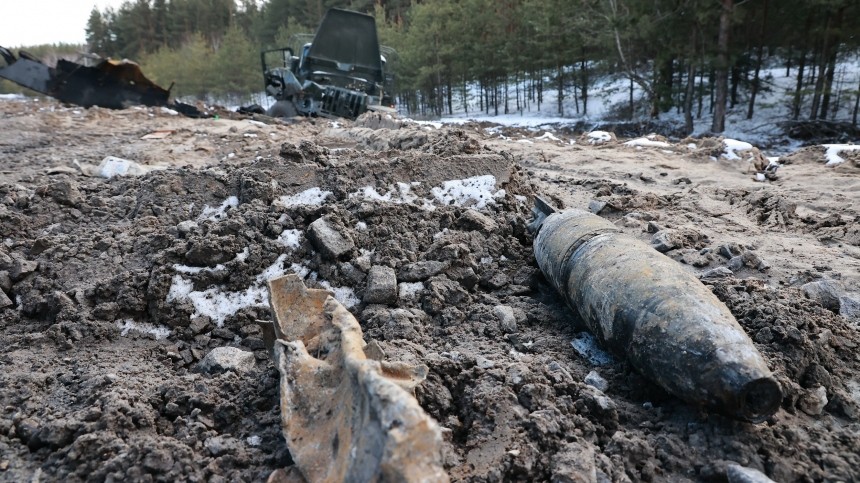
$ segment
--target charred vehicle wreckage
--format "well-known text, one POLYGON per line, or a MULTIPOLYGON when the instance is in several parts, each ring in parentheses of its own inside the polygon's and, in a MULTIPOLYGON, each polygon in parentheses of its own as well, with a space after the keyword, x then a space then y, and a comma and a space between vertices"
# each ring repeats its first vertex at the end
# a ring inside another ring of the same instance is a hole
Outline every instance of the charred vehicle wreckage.
POLYGON ((352 11, 332 8, 328 10, 315 34, 296 34, 291 37, 290 46, 261 52, 261 57, 266 93, 277 100, 266 114, 275 117, 290 117, 294 115, 355 118, 367 110, 383 111, 392 109, 394 76, 390 72, 390 63, 396 59, 396 52, 389 47, 379 45, 375 21, 372 16, 352 11))
POLYGON ((0 46, 0 56, 6 64, 0 67, 0 77, 9 80, 29 89, 55 98, 62 102, 87 107, 97 106, 112 109, 123 109, 133 105, 160 106, 169 107, 189 117, 203 117, 202 113, 194 106, 175 101, 170 102, 170 92, 172 85, 167 89, 162 88, 144 76, 138 64, 127 60, 99 59, 93 67, 63 59, 58 60, 56 66, 52 67, 25 51, 20 51, 17 58, 9 49, 0 46))

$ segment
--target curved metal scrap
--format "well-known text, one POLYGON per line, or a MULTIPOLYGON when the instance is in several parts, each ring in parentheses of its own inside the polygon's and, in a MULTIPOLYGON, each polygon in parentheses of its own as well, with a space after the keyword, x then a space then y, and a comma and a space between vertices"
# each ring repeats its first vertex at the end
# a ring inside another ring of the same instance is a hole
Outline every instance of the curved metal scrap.
POLYGON ((353 315, 325 290, 307 289, 295 274, 269 281, 270 297, 278 339, 275 345, 276 364, 281 374, 281 407, 282 425, 289 449, 298 469, 308 481, 448 481, 441 462, 442 436, 438 424, 423 411, 411 393, 412 389, 426 377, 427 367, 380 362, 366 358, 360 325, 353 315))

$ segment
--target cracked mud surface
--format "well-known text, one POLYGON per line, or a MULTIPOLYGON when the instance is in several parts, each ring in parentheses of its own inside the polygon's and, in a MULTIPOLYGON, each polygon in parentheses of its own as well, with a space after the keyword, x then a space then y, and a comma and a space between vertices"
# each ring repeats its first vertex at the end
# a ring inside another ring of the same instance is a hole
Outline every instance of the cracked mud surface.
POLYGON ((129 481, 264 481, 273 470, 292 464, 278 421, 278 378, 255 321, 271 320, 259 290, 264 274, 300 272, 308 285, 332 289, 360 321, 366 340, 377 340, 387 359, 428 365, 430 375, 416 390, 417 402, 445 428, 445 468, 454 481, 725 481, 730 462, 757 469, 777 481, 860 480, 860 319, 848 310, 860 283, 860 170, 852 160, 834 170, 822 167, 823 154, 811 149, 791 155, 774 183, 753 183, 746 167, 685 150, 637 149, 614 142, 600 146, 534 139, 542 133, 509 129, 505 140, 476 125, 441 129, 380 123, 330 125, 328 121, 267 125, 242 119, 190 120, 147 109, 117 112, 65 108, 51 101, 0 103, 0 300, 0 470, 0 480, 129 481), (591 208, 697 273, 739 320, 779 379, 785 394, 780 412, 759 425, 737 422, 683 403, 640 376, 617 355, 601 364, 574 349, 571 340, 583 341, 581 323, 539 274, 526 228, 533 195, 542 194, 567 207, 591 208), (107 155, 168 168, 138 177, 103 179, 77 173, 72 160, 96 165, 107 155), (379 265, 395 269, 399 295, 383 304, 363 303, 369 270, 379 265), (241 370, 202 370, 199 363, 214 347, 235 346, 254 354, 254 363, 241 370), (309 225, 322 218, 349 241, 339 253, 321 253, 307 235, 309 225), (813 297, 804 286, 812 281, 838 285, 846 300, 813 297), (489 176, 472 182, 484 190, 476 199, 444 182, 489 176), (165 139, 140 140, 144 134, 171 129, 165 139), (300 194, 317 195, 318 204, 297 204, 300 194))

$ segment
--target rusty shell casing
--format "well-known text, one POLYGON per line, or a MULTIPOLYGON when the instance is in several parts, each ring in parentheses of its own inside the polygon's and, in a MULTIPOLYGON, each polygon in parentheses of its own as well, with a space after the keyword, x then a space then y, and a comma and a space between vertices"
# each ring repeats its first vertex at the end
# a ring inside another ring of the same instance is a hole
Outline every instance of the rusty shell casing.
POLYGON ((573 310, 577 310, 591 331, 612 351, 628 359, 638 371, 676 396, 689 402, 707 406, 733 417, 754 422, 761 422, 776 412, 782 399, 780 386, 752 342, 724 304, 692 274, 683 269, 679 264, 640 241, 623 233, 609 221, 585 211, 570 210, 551 214, 544 220, 534 242, 534 253, 540 269, 573 310))

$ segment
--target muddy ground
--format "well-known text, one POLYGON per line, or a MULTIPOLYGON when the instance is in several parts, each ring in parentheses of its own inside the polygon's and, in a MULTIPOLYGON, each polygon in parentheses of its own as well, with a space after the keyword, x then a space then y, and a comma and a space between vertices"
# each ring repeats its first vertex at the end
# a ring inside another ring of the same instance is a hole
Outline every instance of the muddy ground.
POLYGON ((299 272, 310 286, 331 288, 361 322, 366 340, 377 340, 388 359, 427 364, 430 376, 415 392, 420 405, 445 428, 445 467, 454 481, 726 481, 731 462, 760 471, 777 481, 857 481, 860 477, 860 165, 856 156, 835 168, 824 168, 824 148, 807 148, 784 158, 776 180, 756 183, 748 162, 722 160, 712 142, 638 148, 615 141, 593 146, 584 138, 542 136, 543 132, 474 124, 440 129, 370 119, 360 123, 327 120, 263 123, 222 113, 221 119, 191 120, 160 109, 101 110, 65 107, 51 100, 0 102, 0 481, 264 481, 272 471, 292 464, 278 421, 278 374, 268 356, 256 321, 271 320, 261 289, 265 275, 299 272), (646 380, 617 356, 607 359, 590 355, 580 320, 551 289, 536 266, 527 225, 533 195, 546 195, 559 205, 595 211, 674 258, 700 277, 733 312, 777 375, 785 394, 780 411, 761 425, 738 422, 679 401, 646 380), (373 264, 394 267, 401 285, 398 297, 385 304, 363 303, 366 275, 373 264), (323 216, 355 245, 337 258, 321 253, 304 235, 309 224, 323 216), (233 371, 199 364, 213 348, 233 346, 255 354, 255 363, 233 371), (92 176, 107 155, 161 168, 140 176, 104 178, 92 176), (169 131, 161 139, 140 139, 154 131, 169 131))

